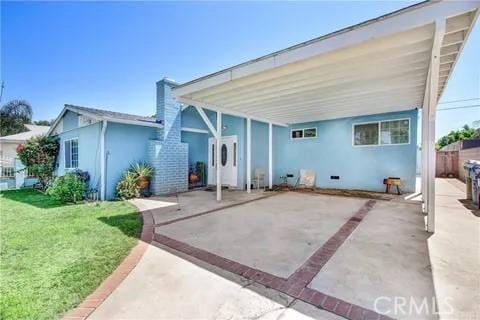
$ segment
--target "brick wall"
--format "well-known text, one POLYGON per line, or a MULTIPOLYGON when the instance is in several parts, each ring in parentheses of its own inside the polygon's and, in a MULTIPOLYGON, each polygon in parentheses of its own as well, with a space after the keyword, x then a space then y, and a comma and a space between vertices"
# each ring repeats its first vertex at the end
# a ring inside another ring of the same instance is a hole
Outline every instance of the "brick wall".
POLYGON ((155 167, 155 174, 152 180, 152 192, 155 194, 165 194, 170 192, 171 188, 176 188, 179 192, 188 190, 188 144, 181 142, 181 106, 172 98, 171 89, 178 84, 166 79, 157 82, 157 109, 156 107, 157 120, 162 121, 164 128, 158 129, 157 140, 150 140, 148 149, 149 159, 150 163, 155 167))

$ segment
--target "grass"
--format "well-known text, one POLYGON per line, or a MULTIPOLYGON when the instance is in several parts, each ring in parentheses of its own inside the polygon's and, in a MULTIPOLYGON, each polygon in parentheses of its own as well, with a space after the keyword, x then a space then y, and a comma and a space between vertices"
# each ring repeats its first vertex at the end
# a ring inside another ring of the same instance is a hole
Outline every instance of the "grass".
POLYGON ((64 205, 35 190, 23 189, 24 190, 6 191, 0 193, 0 312, 0 319, 53 319, 58 318, 78 304, 100 284, 117 266, 137 242, 141 224, 139 216, 134 207, 126 202, 106 202, 98 204, 86 204, 64 205))

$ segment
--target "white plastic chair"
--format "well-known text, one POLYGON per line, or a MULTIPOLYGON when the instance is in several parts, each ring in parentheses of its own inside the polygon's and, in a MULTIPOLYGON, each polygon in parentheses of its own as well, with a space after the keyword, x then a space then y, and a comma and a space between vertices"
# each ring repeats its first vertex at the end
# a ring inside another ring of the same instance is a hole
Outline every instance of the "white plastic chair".
POLYGON ((256 184, 256 188, 259 189, 260 187, 260 182, 261 180, 264 189, 265 191, 265 172, 263 168, 256 168, 254 171, 254 175, 253 179, 254 187, 256 184))

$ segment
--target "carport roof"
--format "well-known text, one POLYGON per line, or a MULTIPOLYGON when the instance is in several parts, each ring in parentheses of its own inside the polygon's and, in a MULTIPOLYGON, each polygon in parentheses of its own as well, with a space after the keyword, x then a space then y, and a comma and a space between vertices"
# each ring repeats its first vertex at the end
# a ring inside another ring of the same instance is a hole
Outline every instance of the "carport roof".
POLYGON ((438 99, 442 93, 478 14, 480 1, 437 1, 423 2, 335 32, 185 83, 172 90, 178 102, 281 125, 361 115, 407 110, 422 107, 431 58, 436 45, 440 52, 440 70, 438 74, 438 99))

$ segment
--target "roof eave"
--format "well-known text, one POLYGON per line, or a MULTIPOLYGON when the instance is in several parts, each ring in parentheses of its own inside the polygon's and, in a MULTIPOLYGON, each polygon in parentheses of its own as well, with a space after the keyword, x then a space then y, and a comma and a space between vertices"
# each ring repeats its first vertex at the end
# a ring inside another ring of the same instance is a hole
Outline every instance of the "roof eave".
POLYGON ((407 30, 434 22, 438 16, 447 18, 456 14, 476 10, 479 6, 478 1, 460 1, 456 2, 444 1, 425 1, 373 19, 337 31, 296 45, 231 67, 193 80, 180 85, 172 90, 174 97, 187 97, 194 92, 218 85, 243 77, 302 60, 320 54, 333 51, 391 34, 407 30))

